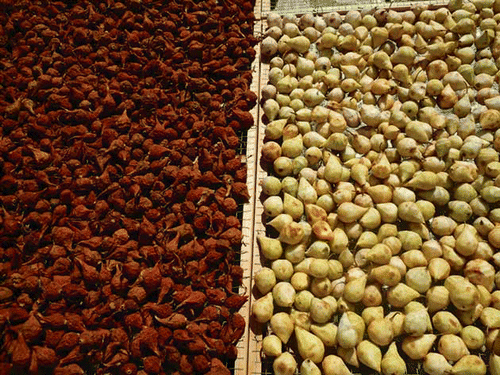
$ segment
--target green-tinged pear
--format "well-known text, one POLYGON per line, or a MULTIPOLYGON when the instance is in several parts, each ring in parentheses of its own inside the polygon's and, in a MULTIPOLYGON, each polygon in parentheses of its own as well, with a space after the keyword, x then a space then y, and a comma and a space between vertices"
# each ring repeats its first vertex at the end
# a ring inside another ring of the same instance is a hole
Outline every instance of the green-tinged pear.
POLYGON ((384 375, 403 375, 407 373, 407 368, 405 362, 399 354, 397 348, 396 343, 392 342, 390 345, 381 362, 381 370, 384 375))
POLYGON ((282 246, 279 240, 271 238, 264 236, 258 236, 257 239, 262 253, 265 258, 271 260, 275 260, 281 257, 283 251, 282 246))
POLYGON ((402 349, 411 359, 415 360, 419 360, 424 358, 428 354, 434 343, 437 337, 436 335, 432 334, 426 334, 417 337, 415 336, 409 336, 404 339, 402 345, 402 349))
POLYGON ((307 360, 303 361, 300 367, 300 374, 303 375, 321 375, 321 371, 319 367, 311 360, 309 359, 305 359, 307 360))
POLYGON ((341 318, 339 322, 337 333, 337 341, 340 346, 344 348, 353 348, 356 346, 358 339, 358 335, 356 330, 346 313, 344 313, 341 318))
POLYGON ((387 264, 372 269, 370 275, 372 277, 378 282, 382 285, 392 286, 396 286, 400 282, 401 278, 401 274, 399 270, 395 267, 391 265, 387 264))
POLYGON ((446 359, 442 354, 434 353, 428 353, 425 357, 423 363, 423 368, 425 372, 431 375, 450 374, 452 366, 446 359))
POLYGON ((304 360, 309 359, 315 363, 319 363, 323 360, 325 349, 323 342, 315 335, 309 332, 302 328, 295 326, 295 335, 297 343, 299 353, 304 360))
POLYGON ((329 355, 325 357, 322 363, 322 367, 325 375, 353 375, 349 369, 344 362, 340 357, 333 355, 329 355))
POLYGON ((328 244, 328 243, 321 241, 317 241, 313 242, 308 248, 305 254, 307 257, 311 257, 317 259, 328 259, 328 258, 330 254, 330 248, 328 244))
POLYGON ((318 196, 316 191, 306 178, 302 177, 301 177, 299 181, 298 191, 297 194, 297 198, 303 202, 304 204, 308 204, 310 203, 315 204, 318 198, 318 196))
POLYGON ((340 162, 337 158, 332 155, 328 160, 325 166, 324 175, 324 179, 331 183, 337 183, 341 181, 342 180, 343 168, 340 162))
POLYGON ((360 277, 349 281, 345 286, 343 297, 349 302, 356 303, 360 302, 363 298, 365 290, 367 280, 367 276, 364 275, 360 277))
POLYGON ((457 101, 453 108, 455 114, 460 118, 466 117, 467 115, 471 113, 471 103, 469 97, 469 95, 464 95, 462 98, 457 101))
POLYGON ((355 181, 362 187, 366 185, 368 181, 369 171, 367 166, 363 164, 359 163, 358 163, 351 167, 351 178, 355 181))
POLYGON ((386 152, 382 152, 377 160, 376 160, 371 169, 373 175, 377 178, 383 179, 388 177, 390 174, 392 170, 391 166, 385 153, 386 152))
POLYGON ((270 123, 266 125, 265 132, 266 137, 270 140, 276 140, 281 138, 283 133, 283 130, 288 120, 286 119, 279 119, 277 120, 271 121, 270 123))
POLYGON ((337 210, 338 218, 341 222, 346 223, 353 223, 359 219, 368 211, 368 207, 362 207, 351 202, 344 202, 340 204, 337 210))
POLYGON ((457 361, 454 365, 451 370, 451 375, 486 375, 487 371, 486 365, 480 357, 476 355, 465 355, 457 361))
POLYGON ((292 245, 300 243, 304 238, 305 234, 304 227, 299 223, 295 222, 291 222, 283 227, 281 231, 278 239, 282 242, 292 245))
POLYGON ((279 356, 282 352, 282 343, 281 341, 277 336, 273 335, 267 335, 262 341, 262 350, 265 355, 271 357, 275 357, 279 356))
POLYGON ((416 203, 412 202, 402 202, 398 207, 398 215, 401 220, 406 221, 412 223, 424 223, 425 221, 422 213, 419 207, 416 203))
POLYGON ((274 360, 273 365, 273 370, 275 375, 294 375, 297 368, 297 364, 295 359, 292 354, 288 352, 284 352, 278 357, 274 360))
POLYGON ((376 234, 370 231, 366 231, 361 234, 356 243, 356 248, 370 248, 377 244, 379 242, 378 238, 376 234))
POLYGON ((382 51, 377 51, 377 52, 373 54, 373 62, 375 66, 379 69, 386 70, 392 70, 393 66, 389 57, 386 52, 382 51))
POLYGON ((312 226, 312 230, 317 239, 327 241, 333 240, 334 236, 332 229, 326 221, 316 221, 312 226))
POLYGON ((473 255, 476 251, 479 245, 479 242, 477 238, 475 233, 467 226, 460 234, 456 239, 456 245, 455 247, 457 252, 461 255, 467 257, 473 255))
POLYGON ((452 275, 445 280, 444 285, 448 290, 450 294, 450 299, 453 305, 458 309, 463 311, 467 311, 471 310, 476 306, 479 301, 480 296, 478 291, 476 287, 469 281, 463 277, 458 275, 452 275))
POLYGON ((269 321, 273 315, 274 306, 273 301, 273 296, 271 292, 264 296, 254 302, 252 306, 252 312, 254 317, 257 322, 261 323, 265 323, 269 321))
POLYGON ((412 178, 415 173, 417 169, 416 168, 415 163, 408 161, 402 161, 399 166, 398 170, 399 174, 399 176, 402 182, 405 182, 411 178, 412 178))
POLYGON ((321 339, 325 346, 329 347, 333 347, 337 345, 337 329, 338 329, 336 325, 332 323, 326 323, 324 324, 312 324, 310 329, 312 333, 321 339))
POLYGON ((499 356, 495 354, 491 354, 489 360, 489 364, 490 374, 493 375, 500 375, 500 356, 499 356))
POLYGON ((305 212, 307 217, 308 223, 313 224, 318 221, 324 221, 326 220, 328 215, 326 211, 321 207, 315 204, 306 204, 305 207, 305 212))
POLYGON ((495 37, 495 31, 490 29, 486 29, 475 39, 475 43, 478 50, 488 47, 491 44, 495 37))
POLYGON ((371 47, 375 48, 380 47, 382 44, 386 42, 389 36, 388 31, 386 28, 380 27, 375 27, 371 29, 372 40, 373 46, 371 47))
POLYGON ((284 213, 278 215, 271 220, 271 221, 267 222, 267 225, 269 225, 276 229, 279 233, 281 231, 284 226, 292 222, 293 222, 293 217, 288 214, 284 213))
POLYGON ((438 177, 435 172, 427 171, 421 171, 423 172, 418 172, 414 174, 412 179, 403 186, 414 188, 420 190, 430 190, 435 188, 438 183, 438 177))
MULTIPOLYGON (((264 102, 263 107, 263 109, 266 116, 271 122, 275 119, 279 112, 280 108, 279 104, 273 99, 268 99, 264 102)), ((278 128, 278 132, 274 132, 271 136, 278 137, 273 139, 278 139, 280 138, 282 133, 282 128, 280 133, 278 128)), ((288 120, 285 119, 285 125, 288 120)), ((284 124, 283 127, 284 129, 284 124)))
POLYGON ((292 320, 288 314, 284 312, 280 312, 275 314, 274 314, 270 320, 270 326, 274 334, 279 337, 281 341, 286 345, 293 332, 294 328, 294 324, 292 320))
POLYGON ((419 293, 405 284, 400 283, 395 286, 390 288, 387 294, 387 302, 394 307, 399 308, 406 306, 409 302, 419 297, 421 293, 419 293))
POLYGON ((369 250, 368 250, 364 258, 373 263, 383 265, 389 263, 392 256, 392 251, 390 247, 383 243, 379 243, 375 245, 369 250))
POLYGON ((304 212, 304 206, 302 202, 298 199, 290 195, 291 194, 284 193, 283 209, 285 214, 289 214, 294 220, 297 220, 301 218, 304 212))
POLYGON ((288 40, 286 43, 288 46, 294 50, 299 53, 304 53, 308 51, 310 46, 310 41, 307 37, 303 36, 298 36, 288 40))
POLYGON ((347 248, 349 242, 349 238, 345 232, 342 228, 335 228, 333 231, 334 236, 333 240, 329 242, 330 250, 331 248, 332 253, 339 254, 347 248))
POLYGON ((285 140, 282 145, 282 155, 287 157, 294 158, 299 156, 302 154, 304 146, 303 145, 302 136, 303 135, 299 134, 294 137, 289 139, 285 140))
POLYGON ((359 360, 357 355, 356 348, 348 348, 338 347, 337 349, 337 353, 342 359, 346 364, 356 367, 356 368, 359 367, 359 360))
POLYGON ((367 340, 363 340, 357 347, 357 352, 358 358, 361 363, 374 370, 380 373, 381 369, 382 354, 380 348, 371 342, 367 340))

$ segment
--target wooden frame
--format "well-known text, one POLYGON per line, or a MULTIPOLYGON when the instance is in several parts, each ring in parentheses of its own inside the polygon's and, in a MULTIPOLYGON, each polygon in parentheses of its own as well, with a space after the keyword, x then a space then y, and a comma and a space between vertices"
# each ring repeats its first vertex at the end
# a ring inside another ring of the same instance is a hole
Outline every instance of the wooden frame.
MULTIPOLYGON (((241 265, 245 271, 241 291, 249 296, 247 303, 239 311, 248 323, 244 334, 238 344, 238 358, 236 359, 234 373, 236 375, 263 375, 261 350, 262 334, 262 326, 255 323, 251 318, 251 307, 255 297, 252 292, 253 284, 253 276, 261 267, 257 236, 266 232, 265 225, 262 221, 263 213, 263 207, 260 199, 261 193, 260 181, 268 175, 260 166, 260 156, 263 143, 265 126, 262 120, 262 111, 260 107, 261 95, 261 88, 268 83, 269 65, 261 63, 260 45, 256 45, 256 57, 252 65, 253 75, 251 88, 258 97, 258 104, 251 110, 255 123, 248 131, 246 156, 246 162, 248 170, 247 184, 250 195, 250 201, 244 205, 242 225, 243 239, 241 258, 241 265)), ((378 0, 370 3, 363 2, 355 5, 339 5, 321 9, 321 13, 335 10, 342 14, 352 9, 360 9, 371 6, 386 7, 399 11, 409 10, 418 3, 430 5, 431 10, 448 5, 446 0, 411 2, 399 2, 391 3, 378 0)), ((257 0, 254 12, 256 19, 254 30, 254 35, 258 37, 262 36, 266 29, 266 17, 271 11, 271 0, 257 0)), ((304 13, 315 9, 299 9, 297 14, 304 13)))

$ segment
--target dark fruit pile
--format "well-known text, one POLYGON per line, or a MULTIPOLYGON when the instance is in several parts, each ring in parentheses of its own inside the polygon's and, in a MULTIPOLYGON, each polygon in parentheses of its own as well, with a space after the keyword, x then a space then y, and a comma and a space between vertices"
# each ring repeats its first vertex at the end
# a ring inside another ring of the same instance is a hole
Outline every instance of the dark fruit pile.
POLYGON ((75 1, 0 1, 0 374, 230 374, 224 364, 237 356, 236 344, 246 327, 243 317, 237 312, 247 299, 233 292, 244 274, 236 261, 242 238, 240 220, 236 217, 239 204, 248 199, 245 165, 238 154, 239 135, 254 123, 249 111, 256 103, 256 95, 249 90, 251 78, 250 64, 254 57, 253 8, 252 0, 160 1, 137 0, 75 1))

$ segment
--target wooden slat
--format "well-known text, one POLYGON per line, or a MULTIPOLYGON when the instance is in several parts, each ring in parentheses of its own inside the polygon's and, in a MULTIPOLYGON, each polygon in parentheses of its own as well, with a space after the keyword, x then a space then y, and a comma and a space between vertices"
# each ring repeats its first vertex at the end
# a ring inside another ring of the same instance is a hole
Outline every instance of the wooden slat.
MULTIPOLYGON (((254 251, 258 248, 254 245, 256 236, 255 223, 255 218, 257 217, 256 208, 258 200, 258 195, 256 192, 258 185, 258 179, 257 175, 258 167, 258 155, 260 154, 257 147, 261 143, 259 129, 260 107, 261 75, 260 52, 260 43, 255 47, 256 51, 256 57, 251 66, 253 72, 252 79, 251 89, 258 97, 257 105, 251 110, 255 125, 249 129, 247 136, 246 162, 247 166, 247 184, 250 195, 250 201, 245 204, 243 209, 242 230, 243 237, 242 244, 240 264, 244 271, 243 278, 243 284, 241 288, 241 293, 246 293, 249 297, 249 299, 239 312, 245 319, 247 326, 245 332, 237 346, 238 350, 238 357, 235 362, 234 375, 247 375, 253 373, 256 368, 253 360, 255 353, 255 341, 249 326, 251 319, 251 306, 253 297, 251 292, 253 276, 255 272, 254 266, 254 251)), ((263 30, 263 26, 261 21, 262 7, 262 0, 257 0, 254 13, 257 20, 254 26, 254 36, 261 37, 263 30)))
MULTIPOLYGON (((251 111, 254 118, 255 124, 248 132, 246 160, 248 170, 247 183, 251 197, 249 202, 244 205, 243 218, 243 241, 241 259, 241 265, 244 270, 243 285, 241 291, 248 295, 249 299, 240 312, 244 317, 247 323, 246 330, 238 345, 238 357, 235 364, 234 375, 267 375, 270 373, 262 368, 261 344, 266 327, 258 324, 252 319, 251 307, 256 298, 252 291, 254 274, 261 268, 260 255, 257 240, 258 234, 265 234, 266 229, 263 221, 263 207, 260 199, 261 189, 260 182, 268 174, 261 168, 260 161, 261 150, 263 143, 265 126, 262 121, 262 112, 260 108, 261 96, 261 88, 268 83, 269 65, 260 63, 260 45, 256 45, 256 57, 252 65, 253 74, 251 88, 258 98, 258 103, 251 111)), ((266 18, 271 10, 271 0, 257 0, 254 12, 257 20, 254 29, 254 35, 261 36, 266 29, 266 18)), ((401 11, 410 9, 416 3, 404 2, 385 3, 393 9, 401 11)), ((338 6, 335 10, 344 13, 351 9, 359 9, 367 5, 360 4, 349 8, 338 6)), ((439 0, 434 2, 428 1, 420 3, 431 4, 431 8, 441 7, 443 3, 439 0)))
MULTIPOLYGON (((434 9, 448 5, 448 0, 432 0, 414 1, 396 0, 392 1, 378 0, 367 1, 365 0, 358 1, 346 0, 303 0, 299 1, 293 0, 277 0, 276 7, 272 11, 282 15, 287 14, 301 15, 307 13, 322 14, 336 11, 341 14, 352 10, 356 10, 368 8, 388 8, 399 11, 411 10, 415 5, 420 4, 428 5, 430 9, 434 9)), ((269 7, 264 8, 260 16, 264 19, 271 11, 270 2, 269 7)))

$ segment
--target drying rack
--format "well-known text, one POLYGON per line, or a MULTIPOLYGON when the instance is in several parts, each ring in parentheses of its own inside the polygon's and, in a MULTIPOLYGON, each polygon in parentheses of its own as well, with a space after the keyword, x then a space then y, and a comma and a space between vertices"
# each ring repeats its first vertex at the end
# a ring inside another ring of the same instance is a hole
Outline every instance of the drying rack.
MULTIPOLYGON (((261 88, 268 83, 269 65, 261 62, 260 45, 255 45, 256 57, 251 66, 253 73, 251 89, 258 97, 257 105, 251 110, 254 120, 254 124, 247 133, 245 160, 248 168, 247 184, 250 195, 250 201, 243 206, 242 228, 243 238, 241 253, 241 266, 244 270, 243 283, 240 291, 248 295, 249 299, 240 312, 247 322, 247 328, 237 346, 239 355, 234 364, 234 375, 272 375, 272 369, 269 361, 264 361, 261 352, 261 346, 263 335, 262 326, 255 323, 251 316, 251 307, 255 297, 252 292, 253 282, 253 275, 262 267, 257 240, 257 236, 267 231, 263 222, 263 207, 260 199, 262 190, 259 182, 268 175, 260 164, 260 156, 263 143, 265 126, 262 120, 262 111, 260 107, 261 95, 261 88)), ((394 1, 376 0, 372 1, 346 0, 257 0, 254 12, 256 20, 254 28, 254 35, 260 38, 264 33, 267 27, 266 20, 268 14, 274 12, 282 15, 289 14, 301 15, 307 13, 322 14, 334 11, 344 14, 350 10, 358 10, 368 8, 388 8, 399 11, 409 10, 417 4, 427 4, 432 10, 448 5, 448 0, 412 1, 394 1)), ((414 363, 409 369, 409 375, 423 375, 420 364, 414 363)), ((363 375, 376 374, 372 371, 363 373, 363 375)))

